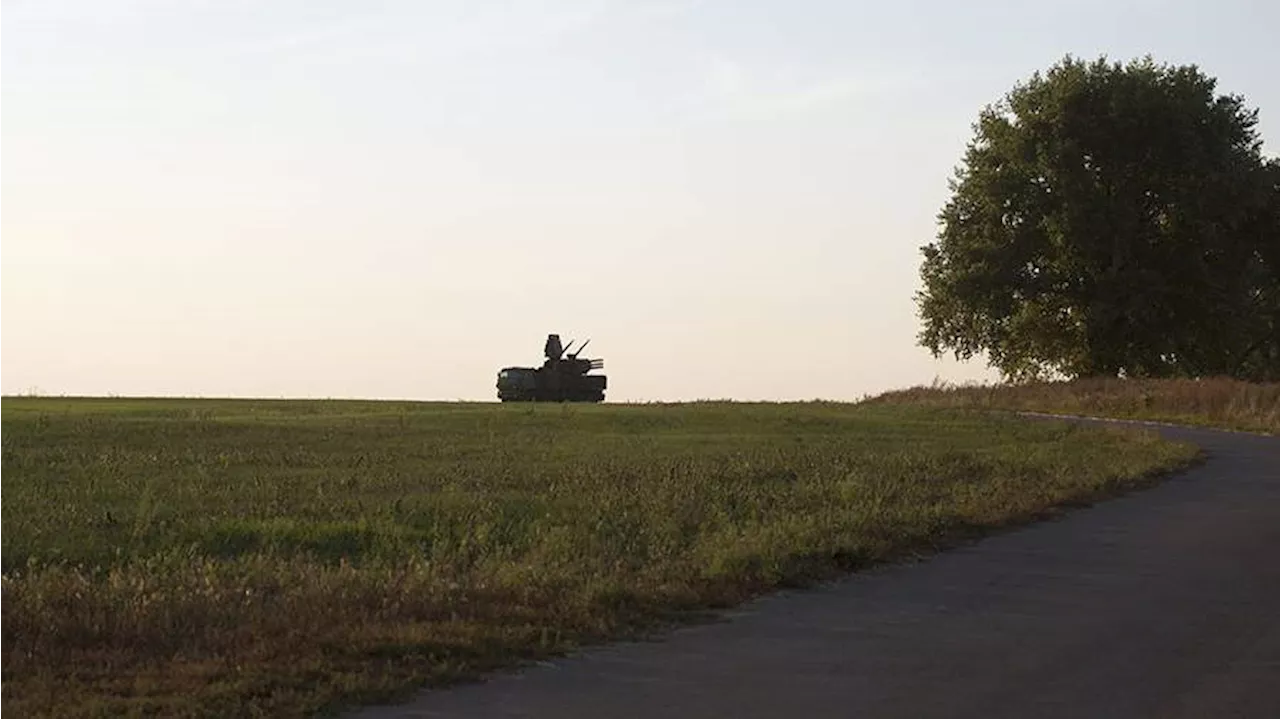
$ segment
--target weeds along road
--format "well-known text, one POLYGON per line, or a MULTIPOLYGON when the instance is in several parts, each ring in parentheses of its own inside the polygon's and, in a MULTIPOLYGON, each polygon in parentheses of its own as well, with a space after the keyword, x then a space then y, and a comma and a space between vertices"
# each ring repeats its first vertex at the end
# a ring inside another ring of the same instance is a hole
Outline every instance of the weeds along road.
POLYGON ((1194 441, 1209 453, 1208 462, 1152 488, 935 556, 921 563, 881 568, 818 589, 779 593, 728 614, 723 622, 678 630, 654 642, 614 645, 477 684, 424 694, 409 704, 369 708, 355 715, 366 719, 411 717, 1280 717, 1280 438, 1193 429, 1160 428, 1168 437, 1194 441))

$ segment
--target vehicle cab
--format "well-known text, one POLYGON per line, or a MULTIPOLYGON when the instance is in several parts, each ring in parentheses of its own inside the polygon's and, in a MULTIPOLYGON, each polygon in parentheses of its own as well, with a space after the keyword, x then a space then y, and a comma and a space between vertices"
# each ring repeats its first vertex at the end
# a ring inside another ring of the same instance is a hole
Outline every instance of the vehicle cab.
POLYGON ((500 401, 512 401, 533 400, 537 385, 536 372, 533 368, 517 367, 509 367, 499 370, 496 386, 500 401))

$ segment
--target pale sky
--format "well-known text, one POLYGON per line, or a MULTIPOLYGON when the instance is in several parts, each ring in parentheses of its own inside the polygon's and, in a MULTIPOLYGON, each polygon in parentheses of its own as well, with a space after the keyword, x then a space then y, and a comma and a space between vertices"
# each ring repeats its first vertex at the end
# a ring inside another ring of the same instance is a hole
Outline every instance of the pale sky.
POLYGON ((937 361, 915 343, 919 247, 935 238, 937 214, 980 107, 1066 55, 1195 63, 1258 109, 1269 155, 1280 141, 1280 4, 1265 1, 885 2, 406 2, 269 0, 5 0, 3 7, 2 393, 379 398, 491 400, 499 367, 539 364, 546 333, 593 341, 586 355, 604 357, 611 401, 856 399, 862 395, 923 382, 994 377, 983 365, 937 361))

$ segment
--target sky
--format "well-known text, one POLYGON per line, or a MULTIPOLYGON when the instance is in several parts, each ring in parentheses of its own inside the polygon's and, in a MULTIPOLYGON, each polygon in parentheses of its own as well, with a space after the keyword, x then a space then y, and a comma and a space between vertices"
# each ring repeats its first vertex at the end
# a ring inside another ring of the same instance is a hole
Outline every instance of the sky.
POLYGON ((586 355, 604 358, 611 401, 855 399, 907 385, 994 379, 983 363, 936 359, 916 343, 920 247, 936 239, 938 214, 980 108, 1066 55, 1195 64, 1258 110, 1268 155, 1280 144, 1279 3, 1165 0, 1042 2, 480 1, 4 0, 1 25, 0 390, 5 394, 248 397, 341 397, 489 401, 501 366, 540 364, 546 334, 592 341, 586 355))

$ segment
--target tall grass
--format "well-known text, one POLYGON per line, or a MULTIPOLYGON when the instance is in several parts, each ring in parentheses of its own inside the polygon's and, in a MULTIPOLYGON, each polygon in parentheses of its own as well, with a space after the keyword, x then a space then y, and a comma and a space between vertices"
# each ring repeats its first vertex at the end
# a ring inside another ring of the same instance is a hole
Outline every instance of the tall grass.
POLYGON ((388 697, 593 642, 640 633, 699 610, 727 606, 764 591, 951 544, 969 536, 1123 490, 1190 459, 1195 449, 1161 442, 1152 433, 1021 422, 913 407, 828 405, 551 406, 5 399, 3 418, 3 708, 23 717, 153 713, 168 716, 295 715, 388 697))
POLYGON ((933 407, 994 409, 1077 414, 1160 421, 1274 434, 1280 434, 1280 383, 1249 383, 1227 378, 1154 380, 1136 379, 1093 379, 1013 385, 917 387, 885 393, 866 401, 871 404, 904 404, 933 407))

